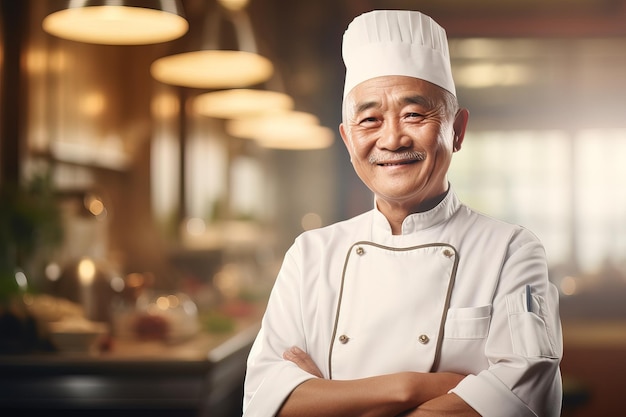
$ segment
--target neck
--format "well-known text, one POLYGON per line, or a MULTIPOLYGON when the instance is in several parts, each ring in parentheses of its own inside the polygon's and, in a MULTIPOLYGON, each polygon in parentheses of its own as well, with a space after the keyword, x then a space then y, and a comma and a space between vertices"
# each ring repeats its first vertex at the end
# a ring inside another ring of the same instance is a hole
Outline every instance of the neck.
POLYGON ((417 213, 420 213, 428 211, 434 208, 445 198, 448 193, 448 189, 445 192, 435 197, 423 201, 416 205, 406 206, 383 200, 376 200, 376 205, 378 209, 387 219, 391 227, 393 236, 402 234, 402 225, 407 216, 417 213))

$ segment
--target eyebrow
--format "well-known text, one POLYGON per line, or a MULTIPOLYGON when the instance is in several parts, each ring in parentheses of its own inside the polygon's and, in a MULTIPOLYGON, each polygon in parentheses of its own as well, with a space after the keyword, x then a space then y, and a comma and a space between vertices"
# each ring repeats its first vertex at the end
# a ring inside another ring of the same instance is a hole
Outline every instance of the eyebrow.
MULTIPOLYGON (((412 95, 401 98, 401 102, 405 104, 414 104, 426 107, 431 108, 435 107, 433 99, 431 98, 420 95, 412 95)), ((367 101, 357 104, 355 110, 355 114, 358 114, 369 109, 374 108, 382 106, 381 105, 380 101, 372 100, 371 101, 367 101)))
POLYGON ((369 109, 382 106, 380 105, 382 104, 378 101, 368 101, 357 104, 355 110, 355 114, 358 114, 369 109))
POLYGON ((401 101, 406 104, 414 104, 424 106, 430 108, 435 107, 434 101, 432 98, 423 96, 421 95, 414 95, 412 96, 408 96, 403 98, 401 101))

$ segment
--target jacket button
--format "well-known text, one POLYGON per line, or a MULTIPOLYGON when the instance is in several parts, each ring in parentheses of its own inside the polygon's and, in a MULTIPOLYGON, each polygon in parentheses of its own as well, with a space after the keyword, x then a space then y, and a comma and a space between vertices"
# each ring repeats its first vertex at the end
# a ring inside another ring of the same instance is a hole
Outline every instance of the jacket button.
POLYGON ((349 341, 349 337, 346 335, 341 335, 339 338, 340 343, 345 344, 349 341))
POLYGON ((356 254, 359 255, 363 255, 365 251, 364 250, 362 247, 357 247, 356 250, 356 254))
POLYGON ((452 258, 454 256, 454 252, 452 250, 448 249, 444 249, 443 251, 443 255, 448 258, 452 258))
POLYGON ((418 339, 421 344, 428 344, 430 340, 428 336, 425 334, 421 334, 418 339))

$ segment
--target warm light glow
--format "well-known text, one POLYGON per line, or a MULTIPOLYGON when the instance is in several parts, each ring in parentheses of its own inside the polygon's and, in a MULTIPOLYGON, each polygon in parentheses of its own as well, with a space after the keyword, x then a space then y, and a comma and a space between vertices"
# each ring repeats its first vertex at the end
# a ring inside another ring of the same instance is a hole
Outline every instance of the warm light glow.
POLYGON ((175 295, 167 295, 168 303, 169 308, 176 308, 180 305, 180 301, 178 297, 175 295))
POLYGON ((83 258, 79 263, 77 268, 78 276, 79 280, 81 284, 87 286, 92 284, 95 278, 96 272, 96 266, 92 259, 87 258, 83 258))
POLYGON ((528 84, 532 81, 532 75, 531 70, 527 66, 516 64, 479 63, 466 65, 456 67, 454 74, 455 81, 458 86, 470 88, 484 88, 500 86, 505 87, 518 86, 528 84))
POLYGON ((151 74, 157 80, 167 84, 195 88, 219 89, 245 87, 267 81, 273 73, 273 66, 270 60, 258 54, 242 51, 212 50, 202 50, 167 56, 156 60, 151 66, 151 74))
POLYGON ((571 276, 567 276, 562 279, 562 280, 560 285, 562 293, 569 296, 570 295, 574 295, 577 291, 577 283, 575 278, 571 276))
POLYGON ((155 302, 157 306, 160 310, 167 310, 169 307, 170 309, 170 303, 168 297, 164 296, 161 296, 157 298, 155 302))
POLYGON ((76 41, 99 44, 124 45, 131 45, 148 44, 169 41, 180 37, 188 31, 188 22, 182 17, 174 13, 140 7, 120 6, 86 6, 66 9, 50 14, 44 19, 42 24, 45 31, 53 35, 63 38, 76 41))
POLYGON ((47 56, 45 50, 41 49, 37 49, 33 48, 27 52, 26 59, 26 64, 27 70, 31 73, 35 73, 40 74, 44 73, 47 68, 47 56))
POLYGON ((315 125, 319 124, 319 119, 314 115, 309 113, 297 111, 288 111, 284 112, 280 112, 237 120, 228 121, 225 127, 227 132, 231 135, 237 137, 258 140, 272 135, 273 132, 280 131, 289 131, 303 125, 315 125))
POLYGON ((219 3, 225 8, 234 11, 242 10, 243 9, 247 6, 248 2, 248 0, 218 0, 219 3))
POLYGON ((49 51, 49 66, 50 70, 60 73, 70 67, 70 59, 67 54, 66 50, 56 50, 54 51, 49 51))
POLYGON ((47 265, 46 266, 44 272, 46 278, 51 281, 56 281, 60 278, 61 274, 61 268, 57 263, 53 262, 52 262, 47 265))
POLYGON ((241 278, 239 272, 239 267, 235 264, 226 264, 213 276, 213 284, 225 298, 230 299, 235 298, 240 293, 241 287, 241 278))
POLYGON ((247 89, 232 89, 201 94, 193 99, 193 110, 201 115, 209 117, 228 119, 249 117, 269 112, 291 110, 294 106, 294 102, 292 98, 286 94, 272 91, 247 89))
POLYGON ((528 58, 537 56, 537 42, 531 39, 503 39, 481 38, 458 38, 449 40, 450 55, 456 58, 478 60, 490 60, 496 57, 528 58))
POLYGON ((115 292, 120 293, 123 291, 126 285, 123 278, 119 276, 116 276, 112 277, 110 282, 110 286, 115 292))
POLYGON ((138 288, 142 287, 145 283, 146 281, 144 276, 140 273, 132 273, 127 275, 126 279, 126 283, 128 287, 133 288, 138 288))
POLYGON ((90 194, 85 197, 84 204, 86 208, 92 215, 96 216, 100 216, 105 214, 105 208, 104 204, 101 199, 97 196, 90 194))
POLYGON ((309 150, 324 149, 330 147, 334 140, 334 132, 329 128, 324 126, 310 125, 302 125, 289 132, 285 130, 280 132, 276 132, 275 136, 264 137, 257 140, 260 146, 267 148, 289 150, 309 150))
POLYGON ((93 92, 83 96, 80 101, 80 108, 83 113, 88 116, 94 117, 99 115, 103 113, 105 106, 105 98, 103 94, 99 92, 93 92))
POLYGON ((189 234, 193 236, 199 236, 205 233, 206 229, 206 224, 204 220, 200 218, 189 218, 186 223, 186 229, 189 234))
POLYGON ((151 103, 151 111, 153 116, 163 118, 171 118, 178 115, 180 110, 180 106, 178 98, 172 94, 160 94, 153 99, 151 103))
POLYGON ((263 147, 276 149, 301 150, 323 149, 331 146, 334 140, 334 135, 331 129, 319 125, 319 120, 314 115, 303 112, 289 111, 268 114, 257 117, 230 121, 226 124, 226 131, 233 136, 255 140, 263 147))
POLYGON ((322 220, 320 215, 316 213, 307 213, 302 217, 301 221, 301 225, 304 231, 309 230, 320 228, 322 225, 322 220))

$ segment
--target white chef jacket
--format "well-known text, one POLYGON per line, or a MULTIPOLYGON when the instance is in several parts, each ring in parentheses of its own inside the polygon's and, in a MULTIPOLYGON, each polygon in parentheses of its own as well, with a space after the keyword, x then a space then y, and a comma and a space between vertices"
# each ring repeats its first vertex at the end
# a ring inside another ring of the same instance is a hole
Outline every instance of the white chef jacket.
POLYGON ((326 379, 352 379, 404 371, 428 372, 449 371, 468 375, 452 391, 484 417, 538 416, 555 417, 560 415, 562 392, 559 364, 562 356, 562 339, 556 288, 549 282, 544 249, 536 237, 526 229, 484 216, 461 204, 451 188, 443 201, 432 210, 408 216, 403 222, 401 235, 392 235, 390 225, 382 213, 375 209, 346 221, 301 234, 287 252, 270 297, 260 331, 249 354, 243 406, 244 417, 266 417, 275 415, 292 390, 303 382, 314 377, 281 356, 290 346, 297 346, 308 352, 326 379))

